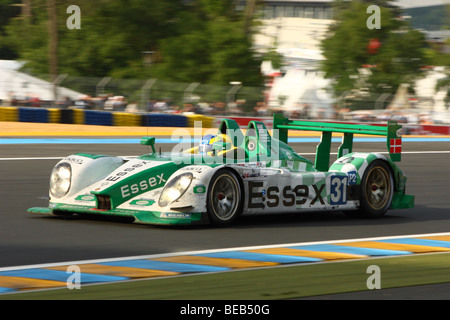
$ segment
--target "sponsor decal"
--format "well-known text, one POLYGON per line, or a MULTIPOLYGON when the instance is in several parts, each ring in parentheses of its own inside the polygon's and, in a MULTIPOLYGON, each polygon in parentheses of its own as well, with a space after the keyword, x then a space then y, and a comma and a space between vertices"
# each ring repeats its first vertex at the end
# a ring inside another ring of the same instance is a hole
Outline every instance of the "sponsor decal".
POLYGON ((338 159, 335 163, 340 164, 344 164, 353 162, 354 159, 355 161, 355 157, 342 157, 338 159))
POLYGON ((164 174, 159 174, 161 175, 156 175, 156 177, 151 177, 148 179, 140 181, 140 182, 129 185, 127 184, 125 185, 120 188, 122 198, 124 198, 128 197, 133 194, 139 193, 140 191, 144 191, 150 188, 156 187, 161 185, 162 186, 166 181, 164 178, 164 174))
POLYGON ((236 164, 239 166, 253 167, 260 168, 266 167, 266 161, 259 161, 255 162, 241 163, 236 164))
POLYGON ((205 167, 197 166, 189 166, 191 167, 186 167, 181 170, 186 171, 194 171, 200 173, 201 173, 204 168, 205 167))
POLYGON ((86 195, 80 195, 75 198, 75 200, 80 201, 95 201, 95 196, 93 195, 88 194, 86 195))
POLYGON ((241 177, 245 179, 247 178, 251 178, 260 177, 261 175, 260 171, 259 170, 255 170, 252 169, 248 170, 243 170, 242 173, 241 177))
POLYGON ((402 151, 402 139, 400 138, 396 139, 390 139, 390 148, 389 152, 392 153, 401 153, 402 151))
POLYGON ((160 214, 160 218, 176 218, 187 219, 191 219, 191 214, 187 213, 170 213, 164 212, 160 214))
MULTIPOLYGON (((325 205, 325 202, 322 193, 326 185, 324 184, 319 185, 315 184, 310 186, 306 185, 298 185, 294 187, 286 186, 281 189, 277 186, 272 186, 262 191, 258 191, 254 190, 263 187, 263 182, 249 181, 249 185, 248 208, 258 208, 262 209, 266 207, 276 207, 280 205, 287 207, 298 205, 304 205, 309 201, 308 205, 312 206, 318 203, 325 205), (255 202, 255 198, 261 200, 261 202, 255 202), (309 190, 311 186, 312 191, 309 190)), ((337 200, 338 195, 336 195, 337 200)))
POLYGON ((347 171, 348 179, 348 184, 351 185, 355 185, 357 184, 357 180, 358 176, 357 171, 349 171, 348 173, 347 171))
POLYGON ((83 159, 71 156, 67 157, 64 160, 71 163, 78 164, 83 164, 83 159))
POLYGON ((114 182, 129 174, 131 172, 132 172, 137 169, 143 167, 146 163, 144 160, 143 162, 137 163, 132 165, 132 166, 125 168, 121 171, 118 172, 114 175, 112 175, 106 178, 106 181, 112 181, 114 182))
POLYGON ((330 204, 335 205, 337 205, 346 204, 347 200, 347 189, 348 177, 346 176, 341 176, 335 175, 337 176, 332 176, 330 180, 330 204))
POLYGON ((155 202, 155 200, 147 199, 138 199, 130 202, 129 204, 135 206, 150 206, 154 204, 155 202))
POLYGON ((196 186, 193 188, 193 192, 197 194, 200 193, 205 193, 206 191, 206 187, 203 185, 198 185, 200 186, 196 186))

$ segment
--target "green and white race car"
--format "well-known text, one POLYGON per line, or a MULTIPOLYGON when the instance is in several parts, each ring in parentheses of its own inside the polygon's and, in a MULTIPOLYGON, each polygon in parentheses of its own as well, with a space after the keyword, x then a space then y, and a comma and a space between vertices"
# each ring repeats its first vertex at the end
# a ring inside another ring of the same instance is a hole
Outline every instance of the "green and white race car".
POLYGON ((242 214, 248 215, 263 213, 286 213, 314 211, 342 211, 354 216, 374 218, 383 216, 388 209, 410 208, 414 207, 414 196, 405 194, 406 177, 394 162, 401 161, 401 126, 394 122, 388 122, 386 126, 345 124, 305 121, 292 121, 279 114, 274 114, 272 136, 262 121, 250 121, 244 134, 234 120, 223 118, 215 136, 204 138, 198 146, 169 153, 155 152, 155 137, 142 137, 141 144, 151 146, 152 152, 136 157, 122 157, 93 154, 73 154, 58 162, 51 173, 48 208, 29 208, 29 213, 49 215, 83 214, 108 215, 129 217, 136 223, 167 225, 202 223, 210 223, 217 226, 229 226, 242 214), (316 150, 315 163, 296 153, 288 144, 288 130, 322 131, 322 138, 316 150), (386 136, 389 157, 376 153, 364 153, 352 152, 354 134, 386 136), (330 164, 332 132, 342 133, 342 143, 338 150, 337 160, 330 164))

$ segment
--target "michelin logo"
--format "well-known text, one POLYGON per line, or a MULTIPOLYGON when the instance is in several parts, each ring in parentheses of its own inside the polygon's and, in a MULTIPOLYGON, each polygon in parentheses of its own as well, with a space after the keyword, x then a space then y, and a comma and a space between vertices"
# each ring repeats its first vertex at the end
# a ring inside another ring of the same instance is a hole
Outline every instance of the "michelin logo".
POLYGON ((185 213, 168 213, 164 212, 160 214, 160 218, 176 218, 189 219, 191 218, 191 214, 185 213))

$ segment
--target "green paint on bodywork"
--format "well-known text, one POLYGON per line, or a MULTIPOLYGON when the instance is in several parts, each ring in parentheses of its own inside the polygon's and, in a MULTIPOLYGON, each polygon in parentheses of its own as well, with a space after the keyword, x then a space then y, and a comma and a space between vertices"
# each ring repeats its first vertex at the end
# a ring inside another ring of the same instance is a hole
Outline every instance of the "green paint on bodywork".
POLYGON ((74 155, 85 157, 92 159, 96 159, 106 157, 112 157, 109 155, 96 154, 82 153, 77 153, 74 155))
MULTIPOLYGON (((227 134, 231 140, 232 152, 219 150, 213 155, 207 155, 183 152, 177 153, 156 153, 154 148, 155 138, 151 137, 142 138, 141 144, 151 146, 153 152, 136 157, 140 160, 160 163, 129 175, 104 179, 110 183, 104 189, 92 190, 90 194, 95 195, 95 202, 87 195, 77 195, 77 204, 49 203, 49 208, 29 208, 30 213, 45 215, 53 215, 64 213, 95 214, 133 218, 136 223, 160 224, 165 225, 198 223, 204 218, 203 213, 181 212, 161 212, 141 210, 154 204, 156 200, 136 199, 140 195, 153 189, 162 188, 171 176, 178 170, 189 165, 205 165, 213 168, 226 164, 247 165, 252 168, 259 167, 285 168, 302 176, 304 185, 314 188, 314 192, 320 192, 320 198, 331 202, 326 185, 330 175, 348 175, 343 171, 356 173, 357 181, 352 181, 352 188, 358 187, 361 181, 360 175, 369 163, 379 158, 375 154, 365 153, 353 153, 353 134, 367 134, 387 137, 387 145, 389 150, 390 139, 401 139, 401 126, 394 122, 388 122, 387 126, 359 125, 306 121, 292 121, 279 114, 274 114, 273 123, 273 136, 270 135, 264 123, 259 121, 250 121, 244 135, 235 120, 223 119, 219 125, 218 134, 227 134), (322 132, 322 139, 316 150, 315 163, 297 154, 288 144, 288 133, 290 129, 322 132), (338 160, 329 167, 332 132, 343 133, 342 143, 338 150, 338 160), (138 210, 117 208, 128 201, 138 210), (97 201, 101 203, 102 210, 97 208, 97 201), (352 168, 343 168, 347 164, 351 164, 352 168), (83 206, 81 201, 92 201, 92 203, 87 202, 83 206)), ((401 160, 401 154, 390 154, 390 159, 386 160, 392 170, 395 186, 391 209, 412 208, 414 204, 414 196, 405 195, 406 177, 394 162, 401 160)), ((77 153, 78 156, 94 159, 112 156, 99 154, 77 153)), ((193 193, 205 193, 208 187, 203 185, 195 185, 193 193)))
POLYGON ((61 213, 90 214, 130 218, 134 219, 133 223, 160 225, 176 225, 197 223, 201 222, 203 218, 203 214, 199 212, 189 213, 182 213, 172 212, 162 217, 165 213, 153 211, 125 210, 127 209, 99 210, 85 206, 62 204, 55 204, 53 208, 36 207, 28 209, 28 213, 43 215, 57 215, 61 213))
POLYGON ((239 126, 235 120, 231 119, 222 119, 218 129, 218 134, 226 134, 231 138, 233 146, 241 146, 244 140, 244 136, 239 126))
POLYGON ((345 123, 319 122, 311 121, 303 121, 291 120, 279 114, 275 114, 273 120, 273 130, 279 130, 279 139, 287 144, 288 130, 301 130, 322 132, 322 136, 321 141, 317 148, 315 166, 318 171, 328 171, 331 141, 333 132, 342 133, 344 134, 341 146, 339 148, 338 155, 341 156, 346 152, 352 152, 353 134, 360 134, 382 136, 387 137, 387 147, 390 154, 390 160, 396 162, 401 161, 401 153, 391 153, 390 142, 391 139, 397 139, 401 138, 401 132, 402 126, 393 121, 388 121, 387 126, 369 125, 364 125, 345 123))
POLYGON ((40 215, 51 215, 53 214, 53 210, 47 207, 33 207, 26 210, 30 213, 40 215))
MULTIPOLYGON (((394 193, 392 203, 390 209, 414 208, 414 196, 405 194, 405 191, 407 178, 404 174, 394 162, 389 159, 385 159, 386 162, 392 170, 392 174, 394 182, 394 193)), ((361 182, 362 177, 360 176, 359 171, 364 165, 368 165, 375 160, 379 159, 376 155, 372 154, 367 154, 366 158, 358 157, 358 153, 352 153, 344 156, 340 158, 339 162, 335 162, 330 168, 330 170, 335 170, 339 173, 345 165, 350 164, 354 166, 356 170, 357 178, 356 184, 359 185, 361 182)))
POLYGON ((206 191, 206 187, 203 185, 198 185, 200 186, 196 186, 193 188, 193 192, 196 193, 205 193, 206 191))
POLYGON ((319 171, 324 171, 322 172, 328 171, 330 159, 330 154, 331 144, 332 134, 333 133, 324 131, 322 134, 321 141, 317 147, 316 150, 315 164, 315 168, 319 171))
POLYGON ((353 133, 344 133, 343 136, 342 142, 338 150, 338 158, 339 158, 347 154, 352 152, 353 146, 353 133))
POLYGON ((110 197, 111 204, 111 208, 116 208, 121 204, 139 195, 154 189, 162 187, 172 174, 181 167, 171 162, 168 163, 162 163, 158 166, 149 168, 121 179, 110 186, 100 191, 91 191, 92 194, 97 195, 106 195, 110 197))
POLYGON ((390 208, 391 209, 397 209, 414 208, 414 204, 415 198, 413 195, 406 195, 403 190, 403 192, 395 192, 392 201, 390 208))
POLYGON ((197 213, 199 212, 184 214, 186 213, 175 213, 171 212, 172 217, 161 217, 162 213, 158 212, 140 212, 133 215, 136 220, 134 222, 136 223, 158 225, 178 225, 198 223, 202 221, 202 213, 197 213), (189 215, 189 218, 186 217, 189 215))
POLYGON ((145 137, 141 138, 140 144, 143 145, 150 145, 152 149, 152 152, 155 153, 155 146, 154 148, 155 141, 155 137, 145 137))
POLYGON ((155 200, 139 199, 135 199, 137 200, 133 200, 128 204, 132 205, 141 206, 149 206, 153 205, 156 201, 155 200))

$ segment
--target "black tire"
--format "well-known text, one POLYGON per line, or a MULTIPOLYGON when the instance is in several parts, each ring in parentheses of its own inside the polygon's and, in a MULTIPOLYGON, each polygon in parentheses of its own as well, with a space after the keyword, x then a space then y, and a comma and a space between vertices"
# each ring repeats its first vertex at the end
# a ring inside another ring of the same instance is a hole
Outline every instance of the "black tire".
POLYGON ((360 186, 360 207, 359 212, 362 217, 371 218, 379 218, 383 216, 390 207, 391 205, 394 192, 394 181, 391 169, 385 161, 380 160, 376 160, 369 164, 369 165, 365 171, 360 186))
POLYGON ((243 187, 238 177, 233 171, 225 169, 221 169, 215 173, 211 179, 209 184, 207 198, 207 208, 209 220, 213 225, 222 227, 231 225, 242 214, 243 208, 243 187))

